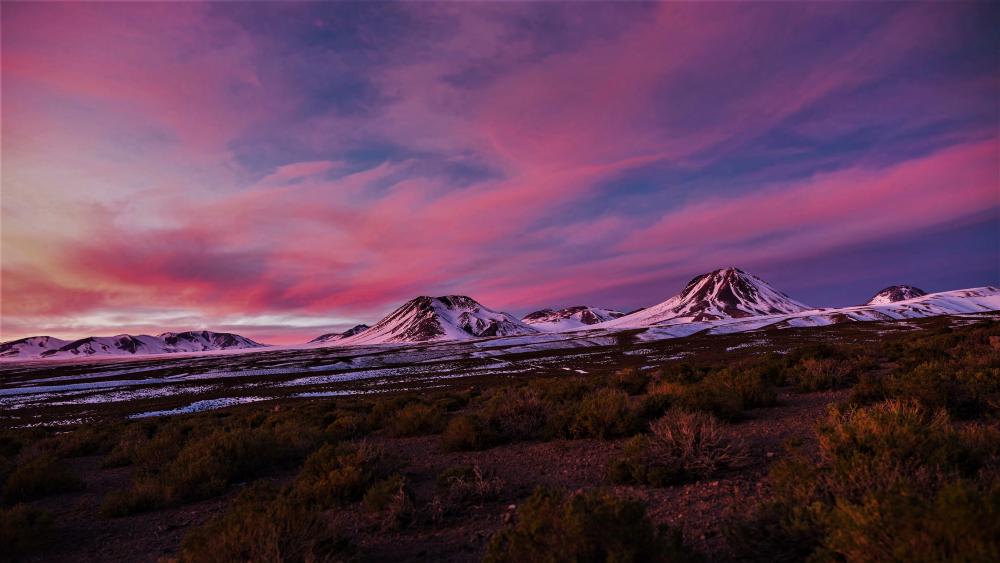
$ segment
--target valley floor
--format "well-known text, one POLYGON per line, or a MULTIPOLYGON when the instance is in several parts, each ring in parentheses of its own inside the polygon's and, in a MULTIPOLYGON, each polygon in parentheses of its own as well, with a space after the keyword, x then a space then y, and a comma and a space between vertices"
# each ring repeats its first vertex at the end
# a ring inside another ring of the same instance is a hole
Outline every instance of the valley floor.
MULTIPOLYGON (((364 530, 365 511, 359 506, 348 517, 360 525, 354 532, 365 561, 479 561, 490 537, 500 528, 511 507, 521 504, 540 485, 574 490, 608 486, 607 471, 609 461, 620 452, 626 439, 608 440, 589 439, 509 444, 478 452, 441 453, 438 435, 407 438, 376 437, 375 442, 410 461, 405 472, 413 484, 416 498, 430 498, 435 492, 437 476, 451 466, 474 465, 492 470, 504 484, 499 498, 469 507, 467 513, 438 522, 417 523, 400 531, 371 533, 364 530)), ((767 470, 790 438, 814 444, 813 425, 825 416, 828 406, 847 396, 845 391, 806 393, 782 392, 777 406, 749 411, 749 419, 726 427, 727 434, 744 440, 750 449, 750 463, 742 469, 725 472, 712 479, 670 487, 613 486, 616 493, 646 502, 652 520, 682 529, 686 541, 716 561, 728 558, 721 528, 726 516, 756 504, 768 496, 767 470)), ((177 552, 184 534, 220 512, 239 491, 240 486, 223 496, 177 508, 115 518, 94 518, 105 495, 129 486, 130 468, 101 468, 101 455, 72 459, 73 469, 87 484, 84 492, 50 496, 34 504, 51 513, 57 523, 54 543, 31 561, 104 562, 158 561, 177 552)), ((271 477, 280 483, 291 480, 293 473, 271 477)))

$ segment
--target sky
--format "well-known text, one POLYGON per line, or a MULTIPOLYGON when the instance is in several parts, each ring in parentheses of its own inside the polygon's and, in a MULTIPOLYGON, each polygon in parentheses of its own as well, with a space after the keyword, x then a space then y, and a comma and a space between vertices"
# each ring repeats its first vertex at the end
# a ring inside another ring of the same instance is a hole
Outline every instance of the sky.
POLYGON ((932 291, 1000 284, 1000 5, 993 3, 807 3, 23 3, 2 3, 0 220, 0 341, 40 334, 64 337, 202 329, 233 331, 268 343, 291 343, 377 319, 416 295, 466 294, 492 308, 522 314, 540 308, 584 304, 628 310, 664 301, 697 274, 732 265, 753 272, 800 301, 820 307, 862 303, 887 284, 908 283, 932 291))

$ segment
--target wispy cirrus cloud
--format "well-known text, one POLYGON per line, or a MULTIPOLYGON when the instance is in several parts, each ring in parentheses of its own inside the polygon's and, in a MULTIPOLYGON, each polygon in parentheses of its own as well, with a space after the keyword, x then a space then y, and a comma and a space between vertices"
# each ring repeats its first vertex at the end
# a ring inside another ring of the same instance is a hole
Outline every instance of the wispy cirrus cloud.
MULTIPOLYGON (((3 265, 4 339, 63 325, 67 332, 113 332, 131 316, 151 315, 166 324, 246 326, 273 341, 300 339, 313 326, 288 319, 330 319, 331 326, 373 319, 414 294, 469 293, 491 305, 518 310, 597 298, 619 307, 646 305, 669 296, 679 281, 705 269, 734 263, 792 276, 796 260, 949 227, 997 220, 998 190, 996 39, 985 24, 997 8, 970 4, 879 4, 862 14, 837 5, 533 4, 289 4, 129 6, 20 4, 5 10, 3 25, 3 265), (277 323, 233 321, 250 318, 287 320, 284 337, 277 323)), ((950 278, 955 285, 997 282, 981 278, 992 257, 978 253, 950 278)), ((874 285, 895 282, 859 270, 851 282, 864 294, 874 285)), ((929 256, 927 272, 945 256, 929 256)))

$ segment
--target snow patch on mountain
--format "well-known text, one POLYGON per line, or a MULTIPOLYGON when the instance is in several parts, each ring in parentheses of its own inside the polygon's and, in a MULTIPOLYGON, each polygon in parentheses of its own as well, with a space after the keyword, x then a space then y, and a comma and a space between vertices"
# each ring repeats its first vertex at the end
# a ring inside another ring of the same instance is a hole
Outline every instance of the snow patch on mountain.
POLYGON ((523 317, 521 321, 543 332, 558 332, 593 325, 622 317, 625 313, 613 310, 586 306, 574 306, 557 310, 545 309, 533 312, 523 317))
POLYGON ((409 301, 369 328, 353 336, 335 341, 339 345, 432 342, 436 341, 467 340, 477 338, 533 334, 540 332, 509 314, 489 309, 468 296, 451 295, 438 297, 421 296, 409 301))
POLYGON ((908 285, 894 285, 881 290, 866 303, 868 305, 880 305, 903 301, 927 295, 927 292, 919 288, 908 285))

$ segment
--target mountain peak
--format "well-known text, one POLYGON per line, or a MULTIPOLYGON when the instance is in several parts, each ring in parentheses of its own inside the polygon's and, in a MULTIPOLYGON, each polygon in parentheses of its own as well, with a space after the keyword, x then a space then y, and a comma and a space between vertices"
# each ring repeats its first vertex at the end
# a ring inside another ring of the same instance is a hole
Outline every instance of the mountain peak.
POLYGON ((4 343, 0 343, 0 357, 22 359, 103 356, 123 356, 173 353, 255 348, 265 346, 248 338, 235 334, 202 330, 176 333, 164 332, 158 336, 122 334, 106 337, 91 336, 72 341, 66 341, 46 336, 32 337, 4 343))
POLYGON ((337 344, 365 344, 421 342, 445 340, 463 340, 488 337, 533 334, 539 332, 506 313, 493 310, 464 295, 420 296, 408 301, 367 330, 348 338, 338 340, 337 344))
POLYGON ((371 327, 365 324, 359 324, 345 331, 328 333, 321 335, 309 341, 309 344, 315 343, 328 342, 339 340, 353 336, 371 327))
POLYGON ((911 299, 922 296, 927 295, 927 292, 914 286, 906 285, 893 285, 883 289, 873 296, 866 304, 871 305, 877 305, 886 304, 911 299))
POLYGON ((608 326, 645 326, 675 319, 693 322, 764 315, 796 313, 811 308, 792 299, 760 278, 737 267, 728 267, 695 276, 680 293, 660 304, 610 322, 608 326))
POLYGON ((556 310, 550 309, 543 309, 525 315, 520 321, 544 332, 557 332, 596 324, 624 316, 623 312, 587 306, 579 305, 556 310))

